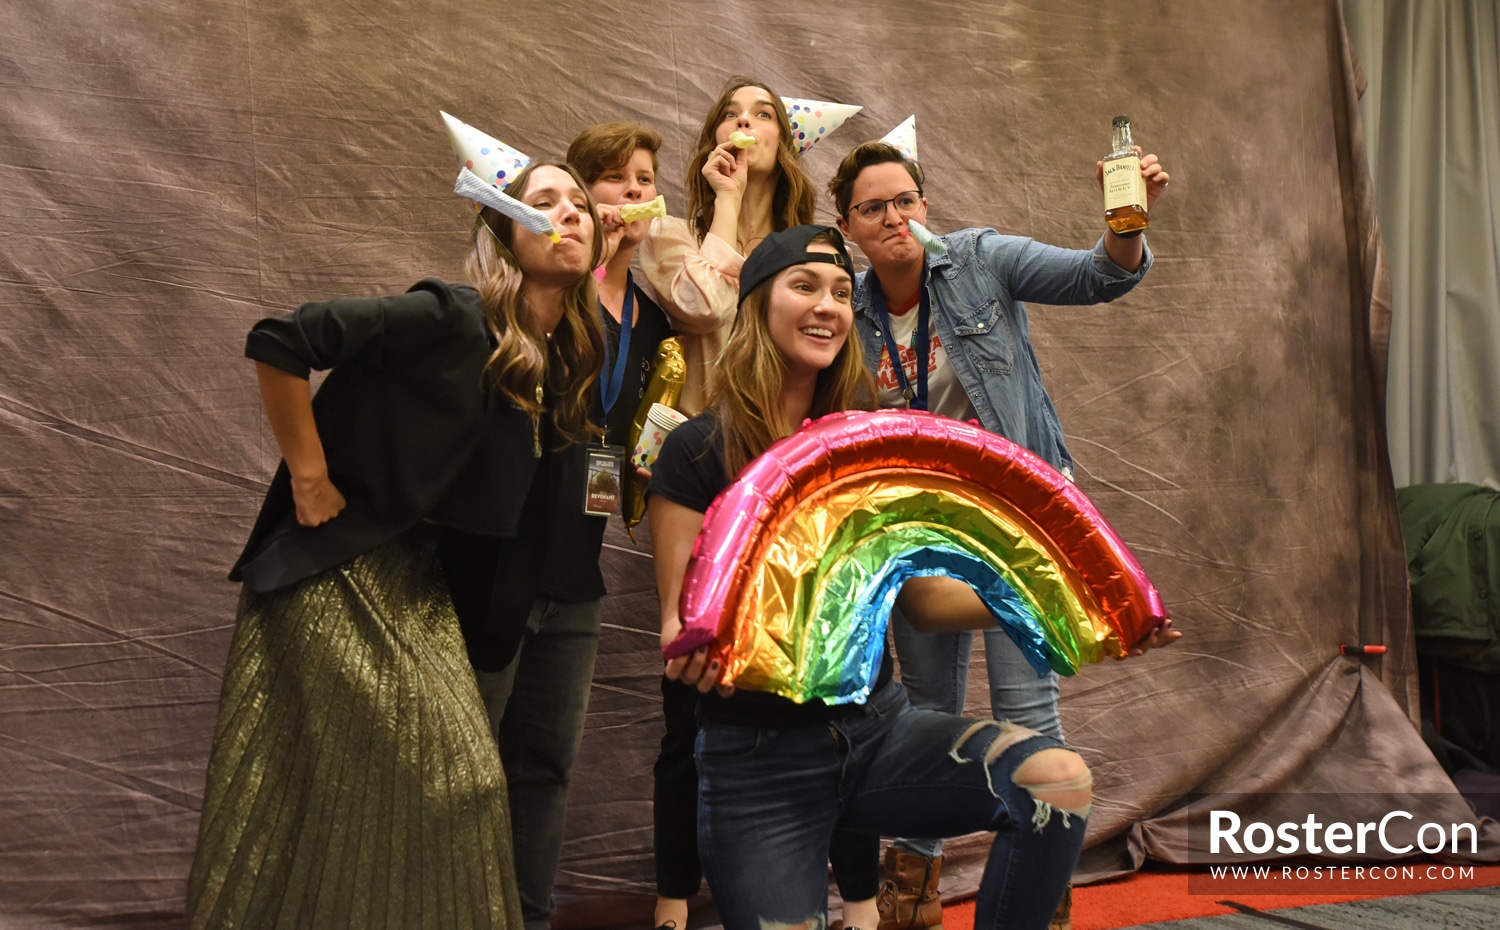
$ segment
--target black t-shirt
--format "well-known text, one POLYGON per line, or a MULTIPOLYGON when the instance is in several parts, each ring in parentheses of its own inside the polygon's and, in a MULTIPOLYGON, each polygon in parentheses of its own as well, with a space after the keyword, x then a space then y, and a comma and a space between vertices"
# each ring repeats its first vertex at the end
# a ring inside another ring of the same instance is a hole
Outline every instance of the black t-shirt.
MULTIPOLYGON (((653 469, 648 494, 656 494, 691 510, 705 513, 715 498, 729 483, 723 453, 723 437, 718 431, 713 413, 709 410, 674 429, 668 436, 653 469)), ((700 706, 703 717, 719 723, 762 728, 785 728, 823 724, 858 709, 860 705, 845 704, 829 706, 818 699, 801 704, 771 693, 736 689, 727 699, 712 691, 703 695, 700 706)), ((892 677, 893 663, 888 649, 883 648, 880 672, 872 691, 879 691, 892 677)))
MULTIPOLYGON (((544 526, 545 547, 540 558, 539 594, 559 602, 576 603, 600 599, 607 593, 598 560, 608 518, 582 513, 587 472, 587 445, 576 442, 561 450, 550 450, 539 465, 538 481, 548 481, 550 509, 539 517, 544 526)), ((605 442, 624 447, 636 411, 650 381, 652 365, 661 342, 672 333, 665 312, 637 286, 635 290, 636 314, 620 392, 607 417, 603 416, 602 395, 596 387, 593 420, 606 426, 605 442)), ((622 327, 601 304, 599 309, 604 326, 608 356, 601 382, 608 378, 615 361, 622 327)))

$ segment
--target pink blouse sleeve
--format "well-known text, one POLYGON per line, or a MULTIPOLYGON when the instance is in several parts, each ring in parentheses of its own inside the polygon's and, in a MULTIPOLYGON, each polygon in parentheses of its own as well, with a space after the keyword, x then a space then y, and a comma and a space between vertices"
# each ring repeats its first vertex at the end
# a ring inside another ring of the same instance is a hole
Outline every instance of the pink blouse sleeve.
POLYGON ((700 243, 684 219, 669 216, 653 220, 649 234, 638 248, 641 269, 678 332, 699 335, 714 333, 733 321, 738 301, 739 274, 744 260, 729 244, 711 233, 700 243))

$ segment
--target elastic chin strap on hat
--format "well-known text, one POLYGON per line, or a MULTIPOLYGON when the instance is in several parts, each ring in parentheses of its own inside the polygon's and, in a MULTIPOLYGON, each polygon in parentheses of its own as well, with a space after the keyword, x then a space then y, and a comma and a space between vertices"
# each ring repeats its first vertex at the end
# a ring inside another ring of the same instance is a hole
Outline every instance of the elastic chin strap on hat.
POLYGON ((477 216, 477 220, 489 234, 496 244, 501 258, 514 267, 519 268, 519 263, 515 256, 489 224, 481 211, 477 216))

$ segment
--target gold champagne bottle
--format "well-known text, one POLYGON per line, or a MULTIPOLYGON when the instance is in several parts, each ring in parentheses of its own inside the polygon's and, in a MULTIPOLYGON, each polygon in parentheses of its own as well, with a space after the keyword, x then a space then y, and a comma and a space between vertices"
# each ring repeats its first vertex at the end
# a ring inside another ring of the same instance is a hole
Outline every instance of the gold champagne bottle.
POLYGON ((1141 173, 1140 160, 1133 147, 1129 117, 1121 115, 1113 119, 1112 151, 1104 160, 1103 178, 1105 201, 1105 218, 1110 228, 1120 235, 1145 229, 1149 224, 1145 182, 1141 173))

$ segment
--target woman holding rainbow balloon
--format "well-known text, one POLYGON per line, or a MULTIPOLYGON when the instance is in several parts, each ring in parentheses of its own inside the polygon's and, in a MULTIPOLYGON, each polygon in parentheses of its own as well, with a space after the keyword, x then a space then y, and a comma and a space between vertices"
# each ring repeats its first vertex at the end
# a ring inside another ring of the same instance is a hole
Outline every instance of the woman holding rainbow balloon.
MULTIPOLYGON (((800 165, 799 156, 814 140, 797 143, 786 101, 757 79, 731 77, 706 114, 687 169, 688 207, 686 220, 669 216, 655 219, 637 252, 643 274, 670 320, 680 342, 686 373, 677 408, 690 416, 702 411, 737 311, 741 268, 748 253, 771 233, 813 221, 816 189, 800 165)), ((665 733, 654 769, 654 843, 657 891, 655 927, 686 928, 689 898, 698 892, 702 878, 697 847, 697 772, 693 753, 698 731, 697 692, 665 677, 662 681, 665 733)), ((828 853, 845 906, 845 917, 873 930, 879 916, 874 900, 879 887, 877 838, 839 833, 828 853)), ((675 636, 675 631, 663 630, 664 640, 675 636)))
MULTIPOLYGON (((816 928, 826 915, 825 858, 836 829, 867 835, 955 835, 984 830, 996 834, 979 892, 976 927, 1044 928, 1062 895, 1082 843, 1091 800, 1091 777, 1081 758, 1050 737, 1023 728, 912 708, 881 639, 876 680, 864 703, 795 702, 775 694, 716 686, 722 671, 707 646, 668 660, 666 674, 701 691, 702 730, 696 745, 700 779, 700 853, 719 913, 727 930, 758 930, 769 923, 816 928)), ((670 434, 653 471, 649 502, 664 634, 682 627, 677 610, 689 559, 709 505, 745 465, 804 421, 838 411, 874 407, 874 391, 853 329, 853 270, 840 233, 830 227, 801 226, 767 236, 744 264, 740 277, 740 310, 705 411, 670 434)), ((913 578, 902 589, 898 600, 908 620, 930 629, 973 629, 995 624, 990 611, 967 584, 950 578, 913 578)))

